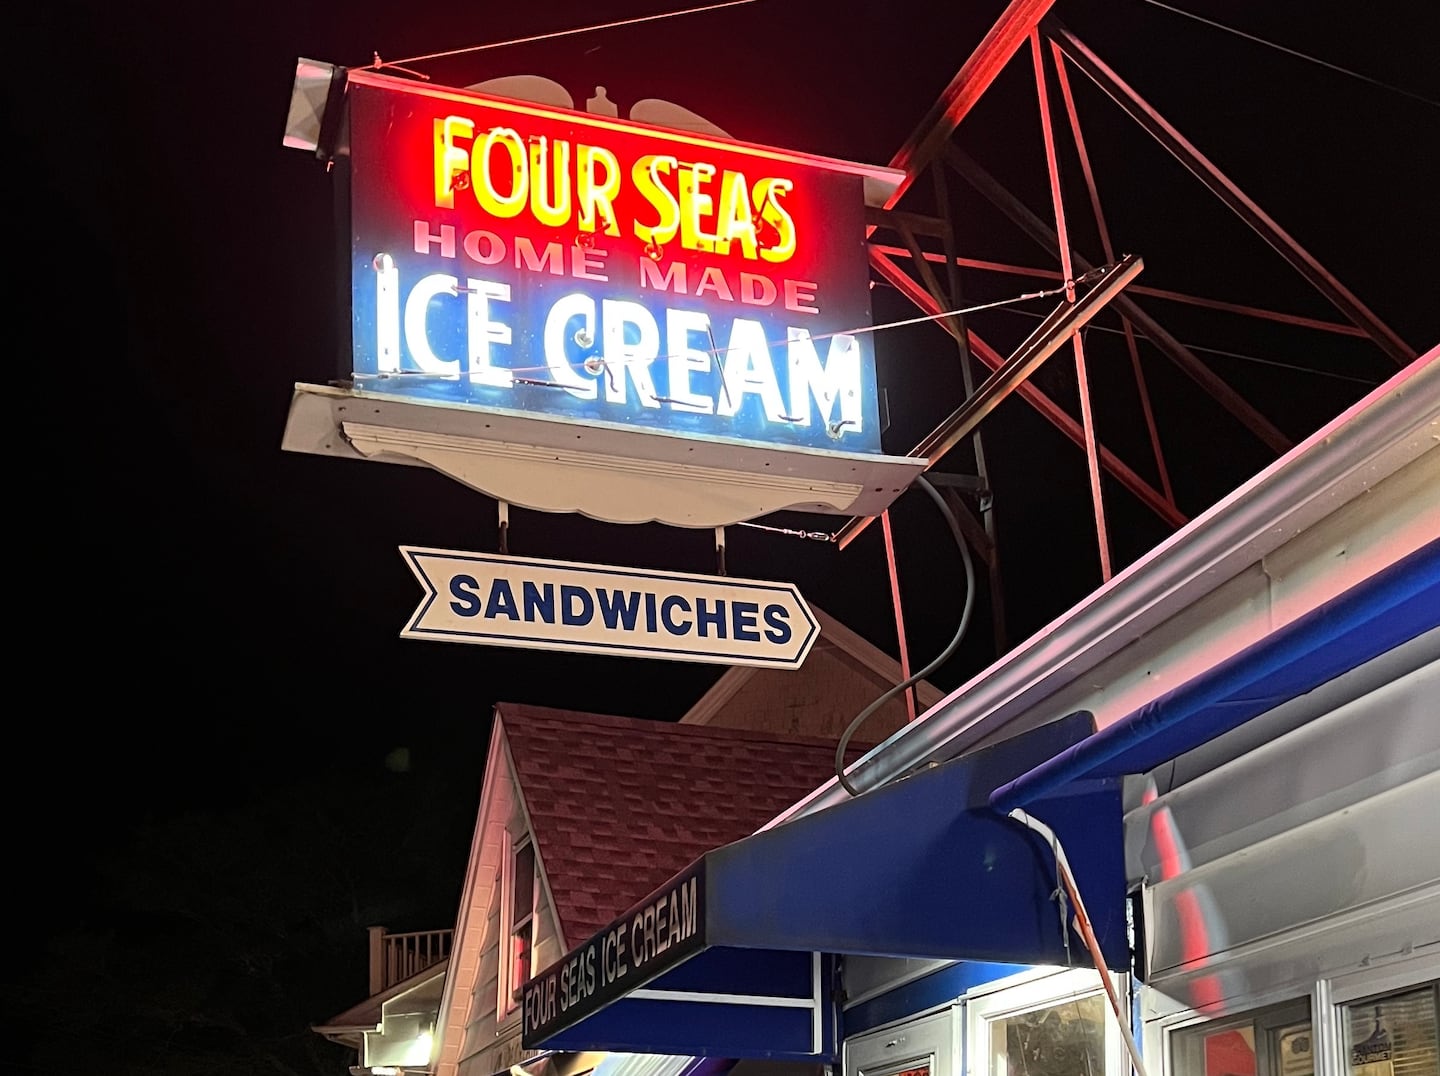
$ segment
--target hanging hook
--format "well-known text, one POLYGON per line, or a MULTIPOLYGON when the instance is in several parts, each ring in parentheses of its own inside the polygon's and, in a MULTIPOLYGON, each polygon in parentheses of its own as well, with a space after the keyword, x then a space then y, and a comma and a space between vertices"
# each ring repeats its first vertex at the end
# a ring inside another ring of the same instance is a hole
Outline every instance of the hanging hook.
POLYGON ((509 526, 508 509, 508 503, 504 501, 498 501, 498 550, 501 555, 508 555, 508 530, 509 526))
POLYGON ((715 527, 715 536, 717 567, 717 575, 726 576, 725 539, 725 527, 715 527))
POLYGON ((378 71, 387 69, 399 71, 424 81, 430 81, 430 76, 411 68, 403 66, 398 63, 383 61, 378 52, 372 50, 373 62, 370 69, 378 71))

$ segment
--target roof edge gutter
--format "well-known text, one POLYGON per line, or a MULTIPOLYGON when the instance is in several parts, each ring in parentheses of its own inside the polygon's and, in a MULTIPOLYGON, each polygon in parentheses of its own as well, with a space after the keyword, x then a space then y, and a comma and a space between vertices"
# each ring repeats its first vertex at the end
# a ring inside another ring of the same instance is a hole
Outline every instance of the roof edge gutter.
MULTIPOLYGON (((1077 778, 1085 777, 1129 751, 1237 692, 1346 636, 1361 635, 1355 646, 1316 669, 1309 682, 1294 685, 1297 696, 1438 625, 1440 612, 1440 539, 1436 539, 1374 576, 1222 662, 1191 681, 1153 700, 1115 723, 995 789, 989 797, 991 807, 1003 814, 1055 792, 1077 778), (1430 613, 1428 623, 1396 615, 1397 608, 1421 594, 1430 613), (1379 621, 1394 623, 1394 631, 1406 636, 1397 640, 1376 626, 1379 621)), ((1218 734, 1285 701, 1265 692, 1253 692, 1250 705, 1229 707, 1218 734)), ((1168 759, 1156 758, 1149 763, 1154 766, 1168 759)))
MULTIPOLYGON (((1435 346, 1033 636, 858 760, 847 772, 853 785, 867 792, 925 763, 953 757, 979 742, 1117 652, 1142 633, 1211 592, 1319 520, 1343 506, 1434 447, 1440 430, 1440 346, 1435 346)), ((833 779, 767 824, 767 828, 849 799, 849 794, 833 779)))

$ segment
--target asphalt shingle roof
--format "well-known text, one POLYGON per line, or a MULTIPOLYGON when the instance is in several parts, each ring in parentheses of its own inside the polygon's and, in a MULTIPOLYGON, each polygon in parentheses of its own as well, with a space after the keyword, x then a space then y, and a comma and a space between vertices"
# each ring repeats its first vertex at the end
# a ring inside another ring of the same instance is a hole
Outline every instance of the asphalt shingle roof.
MULTIPOLYGON (((579 944, 709 850, 747 836, 834 775, 834 741, 754 731, 680 724, 503 703, 497 705, 567 947, 579 944)), ((857 744, 852 759, 865 748, 857 744)))

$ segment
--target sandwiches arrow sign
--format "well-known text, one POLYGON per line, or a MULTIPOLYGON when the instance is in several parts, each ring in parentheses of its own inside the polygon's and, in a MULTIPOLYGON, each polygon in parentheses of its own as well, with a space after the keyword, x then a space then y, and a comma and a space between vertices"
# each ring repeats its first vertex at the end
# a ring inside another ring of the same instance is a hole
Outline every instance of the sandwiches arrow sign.
POLYGON ((406 638, 707 663, 795 669, 802 664, 819 633, 819 625, 794 584, 593 565, 491 554, 402 546, 400 552, 426 593, 400 635, 406 638))

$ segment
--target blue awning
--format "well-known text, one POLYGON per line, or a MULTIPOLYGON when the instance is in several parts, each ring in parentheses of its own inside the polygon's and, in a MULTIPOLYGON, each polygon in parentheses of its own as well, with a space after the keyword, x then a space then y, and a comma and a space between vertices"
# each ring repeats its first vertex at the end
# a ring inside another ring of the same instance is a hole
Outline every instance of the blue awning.
POLYGON ((1150 770, 1344 674, 1402 644, 1440 626, 1440 539, 1436 539, 1174 690, 1159 697, 1119 721, 997 788, 989 800, 994 808, 1005 812, 1055 794, 1071 782, 1097 777, 1113 777, 1150 770))
POLYGON ((677 1055, 547 1051, 524 1058, 518 1064, 498 1070, 490 1076, 726 1076, 736 1065, 736 1059, 700 1057, 677 1055))
POLYGON ((1184 753, 1440 625, 1440 540, 1436 540, 1105 730, 1096 733, 1092 715, 1080 712, 950 762, 933 766, 854 799, 712 851, 531 982, 525 990, 522 1041, 527 1048, 607 1050, 793 1060, 834 1060, 838 1054, 835 987, 841 957, 866 955, 1026 964, 1065 964, 1084 958, 1060 922, 1053 855, 1035 833, 1004 816, 1019 805, 1049 825, 1065 848, 1109 967, 1128 969, 1119 781, 1184 753))
MULTIPOLYGON (((834 993, 837 959, 849 955, 986 960, 1031 964, 1064 964, 1083 949, 1061 924, 1053 853, 1035 833, 988 807, 991 790, 1094 734, 1093 716, 1079 712, 979 752, 924 770, 858 798, 712 851, 525 986, 522 1042, 526 1048, 605 1050, 798 1060, 834 1060, 838 1053, 834 993)), ((1119 781, 1072 784, 1036 808, 1061 839, 1084 894, 1107 962, 1116 969, 1128 968, 1119 781)))
POLYGON ((1004 816, 1020 805, 1051 827, 1066 850, 1108 966, 1128 969, 1119 781, 1184 753, 1440 625, 1440 539, 1433 542, 1101 732, 1089 713, 1076 713, 991 747, 918 772, 867 794, 712 851, 526 985, 522 1041, 527 1048, 606 1050, 792 1060, 835 1060, 838 1054, 835 987, 841 957, 865 955, 1025 964, 1068 964, 1083 956, 1060 922, 1053 855, 1035 833, 1004 816))

